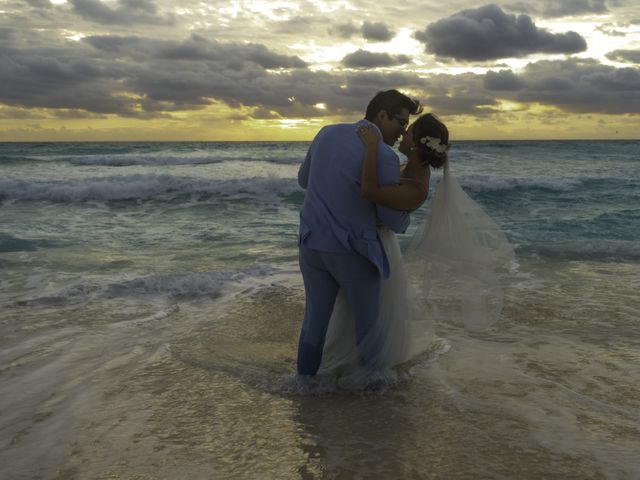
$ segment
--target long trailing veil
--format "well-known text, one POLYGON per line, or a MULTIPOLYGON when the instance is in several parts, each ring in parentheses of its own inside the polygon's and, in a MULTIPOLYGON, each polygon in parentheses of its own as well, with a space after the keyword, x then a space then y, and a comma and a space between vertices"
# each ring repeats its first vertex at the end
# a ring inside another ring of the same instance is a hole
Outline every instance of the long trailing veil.
POLYGON ((337 373, 353 385, 365 383, 373 377, 391 372, 390 368, 407 361, 428 349, 432 343, 433 323, 446 322, 459 323, 469 330, 481 330, 490 326, 499 318, 503 302, 500 274, 513 265, 515 257, 512 247, 498 225, 468 196, 450 173, 447 163, 426 214, 413 236, 403 259, 395 234, 384 227, 378 231, 389 260, 391 270, 389 280, 382 281, 380 319, 360 345, 356 347, 353 321, 348 303, 344 295, 340 293, 336 302, 327 334, 320 373, 337 373), (376 361, 363 368, 361 357, 375 357, 376 361))
POLYGON ((515 255, 512 246, 498 225, 480 206, 465 193, 456 179, 449 172, 448 161, 427 213, 414 235, 405 257, 407 264, 411 266, 412 277, 417 280, 429 316, 435 322, 452 322, 461 324, 469 330, 481 330, 487 328, 499 319, 503 304, 503 290, 500 283, 500 275, 515 266, 515 255))

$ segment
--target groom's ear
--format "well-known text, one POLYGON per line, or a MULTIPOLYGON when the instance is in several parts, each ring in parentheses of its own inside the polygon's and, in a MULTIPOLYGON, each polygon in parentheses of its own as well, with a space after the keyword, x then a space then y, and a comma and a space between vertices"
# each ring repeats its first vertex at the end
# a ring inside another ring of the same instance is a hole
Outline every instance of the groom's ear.
POLYGON ((372 123, 379 125, 386 119, 388 119, 389 116, 386 110, 380 110, 375 116, 372 123))

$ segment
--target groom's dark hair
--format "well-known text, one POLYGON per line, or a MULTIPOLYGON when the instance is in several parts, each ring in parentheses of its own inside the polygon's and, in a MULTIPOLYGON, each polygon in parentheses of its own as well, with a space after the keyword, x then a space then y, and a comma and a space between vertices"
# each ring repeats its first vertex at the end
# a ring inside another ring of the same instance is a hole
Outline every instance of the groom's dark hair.
POLYGON ((401 113, 402 109, 406 108, 412 116, 422 112, 422 108, 419 101, 412 99, 396 90, 392 90, 382 91, 378 92, 369 103, 366 110, 365 118, 370 121, 373 121, 379 112, 383 110, 392 115, 396 115, 401 113))

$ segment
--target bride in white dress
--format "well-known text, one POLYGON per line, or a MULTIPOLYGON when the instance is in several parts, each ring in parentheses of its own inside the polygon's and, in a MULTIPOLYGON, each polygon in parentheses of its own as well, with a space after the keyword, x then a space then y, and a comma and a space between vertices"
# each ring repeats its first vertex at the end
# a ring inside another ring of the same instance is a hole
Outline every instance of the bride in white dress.
POLYGON ((319 373, 338 375, 348 387, 358 387, 379 379, 384 380, 394 375, 392 368, 407 361, 428 349, 432 343, 433 322, 457 322, 472 330, 486 328, 499 317, 502 306, 502 295, 498 280, 498 273, 513 262, 514 256, 512 247, 498 226, 462 189, 449 172, 448 160, 449 138, 447 127, 432 114, 421 115, 407 130, 398 149, 409 159, 402 170, 400 185, 394 186, 378 186, 376 161, 379 132, 373 127, 359 127, 358 134, 365 145, 361 190, 363 197, 393 209, 414 211, 427 199, 431 169, 444 167, 444 173, 433 197, 429 211, 416 230, 404 259, 395 234, 383 225, 379 227, 378 234, 386 252, 390 267, 389 279, 382 281, 380 300, 380 316, 376 325, 360 344, 356 345, 353 320, 345 295, 339 294, 331 317, 319 373), (365 369, 359 363, 362 356, 378 359, 365 369))

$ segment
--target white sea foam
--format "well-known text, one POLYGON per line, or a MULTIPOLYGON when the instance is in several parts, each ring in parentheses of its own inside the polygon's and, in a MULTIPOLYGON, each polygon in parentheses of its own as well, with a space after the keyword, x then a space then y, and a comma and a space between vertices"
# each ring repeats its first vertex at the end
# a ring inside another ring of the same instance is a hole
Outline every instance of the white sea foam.
POLYGON ((231 157, 208 155, 203 152, 191 152, 182 154, 155 152, 156 153, 132 154, 108 154, 66 157, 60 158, 74 165, 89 166, 89 165, 102 166, 117 166, 154 165, 158 166, 171 165, 205 164, 220 163, 233 158, 231 157))
POLYGON ((79 180, 55 181, 31 181, 8 179, 0 179, 0 199, 11 200, 32 200, 62 202, 102 201, 117 200, 148 200, 152 199, 169 200, 181 195, 214 195, 235 198, 257 198, 261 200, 280 195, 288 195, 300 190, 294 178, 263 177, 219 180, 206 180, 194 177, 150 174, 132 174, 106 177, 95 177, 79 180))
POLYGON ((288 164, 302 163, 303 155, 266 155, 261 151, 259 156, 254 152, 246 151, 240 151, 227 155, 204 150, 188 152, 169 151, 158 152, 117 154, 81 155, 71 157, 67 156, 49 157, 50 160, 66 161, 74 165, 85 166, 110 166, 114 167, 131 166, 157 166, 180 165, 202 165, 220 163, 230 161, 264 161, 273 163, 288 164))
POLYGON ((134 295, 152 295, 156 294, 172 298, 193 297, 218 294, 227 283, 237 283, 248 278, 262 277, 270 274, 274 270, 267 266, 263 266, 234 271, 198 272, 181 275, 174 275, 160 276, 154 275, 112 284, 107 287, 105 294, 109 297, 114 297, 134 295))
POLYGON ((162 310, 155 313, 151 315, 148 315, 143 317, 125 320, 111 324, 111 328, 132 327, 134 328, 142 326, 152 326, 157 322, 165 319, 169 317, 180 310, 178 306, 174 305, 173 307, 166 310, 162 310))
POLYGON ((117 298, 126 297, 157 296, 169 299, 186 299, 207 296, 216 296, 222 294, 225 287, 234 284, 249 283, 253 280, 261 278, 272 274, 274 270, 269 266, 257 266, 244 269, 207 272, 199 272, 171 275, 153 275, 107 283, 94 280, 81 279, 49 294, 28 297, 17 301, 16 305, 59 305, 80 303, 101 298, 117 298))
POLYGON ((570 191, 580 187, 583 183, 583 179, 569 178, 517 177, 505 177, 485 175, 461 175, 457 177, 459 181, 464 188, 479 192, 498 191, 503 191, 517 189, 537 188, 556 191, 570 191))

